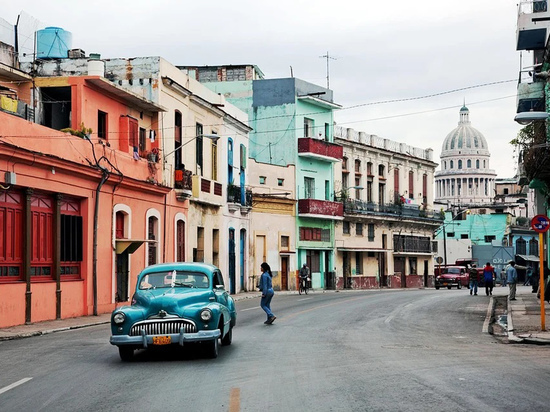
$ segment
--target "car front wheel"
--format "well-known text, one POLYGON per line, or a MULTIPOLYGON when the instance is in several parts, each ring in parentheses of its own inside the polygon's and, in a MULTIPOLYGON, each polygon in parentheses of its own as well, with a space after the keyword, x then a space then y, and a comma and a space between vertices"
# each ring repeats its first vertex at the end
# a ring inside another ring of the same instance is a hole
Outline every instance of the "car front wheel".
POLYGON ((462 288, 462 284, 459 282, 457 285, 457 289, 461 289, 462 288))
POLYGON ((439 290, 440 288, 439 284, 438 286, 437 284, 435 287, 436 290, 439 290))
POLYGON ((449 290, 452 288, 452 285, 448 285, 450 286, 447 286, 449 290))
POLYGON ((228 332, 227 333, 223 338, 221 341, 222 346, 226 346, 231 345, 232 341, 232 327, 230 327, 228 332))
POLYGON ((122 361, 127 362, 131 361, 133 358, 134 350, 132 347, 126 346, 120 346, 118 347, 119 351, 119 354, 122 361))

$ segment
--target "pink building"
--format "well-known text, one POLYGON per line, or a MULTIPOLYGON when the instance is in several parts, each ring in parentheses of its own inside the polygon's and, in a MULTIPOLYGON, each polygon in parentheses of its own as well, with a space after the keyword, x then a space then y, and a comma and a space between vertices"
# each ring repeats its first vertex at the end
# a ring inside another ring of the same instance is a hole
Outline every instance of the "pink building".
POLYGON ((0 327, 40 321, 109 312, 120 302, 127 302, 138 272, 149 264, 177 259, 185 248, 185 220, 188 204, 177 200, 172 189, 157 183, 162 181, 158 149, 160 140, 159 119, 164 108, 97 76, 35 78, 34 100, 32 79, 25 73, 0 63, 0 177, 4 181, 0 185, 0 327))

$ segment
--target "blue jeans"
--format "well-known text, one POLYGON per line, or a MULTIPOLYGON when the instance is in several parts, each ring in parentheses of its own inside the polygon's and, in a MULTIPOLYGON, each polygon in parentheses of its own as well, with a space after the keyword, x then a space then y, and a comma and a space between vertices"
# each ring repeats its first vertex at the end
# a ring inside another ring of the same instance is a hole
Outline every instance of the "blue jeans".
POLYGON ((469 285, 469 289, 474 291, 474 294, 477 294, 478 290, 478 281, 471 280, 469 285))
POLYGON ((273 316, 274 316, 270 308, 271 301, 275 293, 271 292, 266 293, 268 294, 262 295, 261 300, 261 308, 266 312, 267 316, 268 319, 273 316))

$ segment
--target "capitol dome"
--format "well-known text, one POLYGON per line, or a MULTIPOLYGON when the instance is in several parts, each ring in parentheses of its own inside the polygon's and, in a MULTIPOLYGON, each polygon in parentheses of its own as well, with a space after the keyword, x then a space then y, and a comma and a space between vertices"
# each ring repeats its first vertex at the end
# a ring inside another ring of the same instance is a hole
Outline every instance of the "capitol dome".
POLYGON ((447 135, 443 143, 441 155, 441 170, 435 172, 435 180, 436 192, 435 201, 440 203, 468 205, 484 204, 492 202, 494 195, 494 181, 497 173, 489 167, 490 155, 486 139, 481 132, 471 126, 469 118, 469 109, 464 105, 459 112, 459 125, 447 135))
POLYGON ((489 152, 487 142, 483 134, 473 127, 471 125, 469 118, 469 109, 464 105, 460 110, 460 119, 457 127, 448 134, 443 143, 441 157, 444 157, 455 154, 470 154, 489 155, 489 152))

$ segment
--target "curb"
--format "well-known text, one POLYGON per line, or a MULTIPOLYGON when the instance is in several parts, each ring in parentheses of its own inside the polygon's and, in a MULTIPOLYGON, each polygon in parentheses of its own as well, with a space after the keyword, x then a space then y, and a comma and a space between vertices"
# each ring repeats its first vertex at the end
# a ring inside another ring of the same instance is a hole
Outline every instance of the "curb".
POLYGON ((513 321, 512 313, 513 313, 512 309, 512 305, 511 305, 509 296, 508 294, 507 301, 507 325, 508 341, 511 343, 521 343, 525 340, 516 336, 515 336, 514 332, 513 321))

